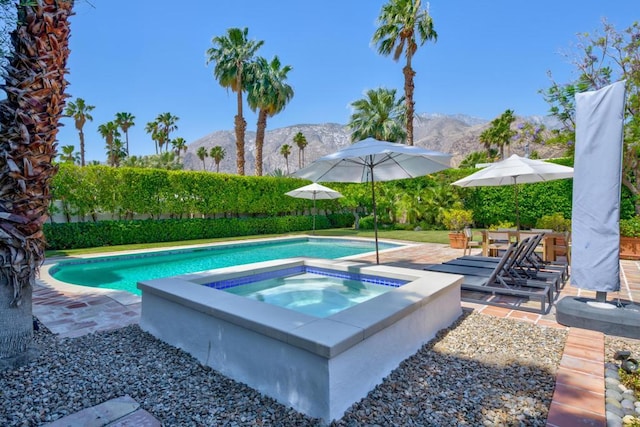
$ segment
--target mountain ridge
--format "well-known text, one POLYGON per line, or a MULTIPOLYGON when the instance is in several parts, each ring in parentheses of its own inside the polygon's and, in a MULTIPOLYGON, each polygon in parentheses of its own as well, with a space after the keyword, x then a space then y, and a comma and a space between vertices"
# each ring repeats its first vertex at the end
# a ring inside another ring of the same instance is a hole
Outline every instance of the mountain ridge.
MULTIPOLYGON (((287 165, 285 159, 280 153, 280 149, 283 144, 288 144, 292 147, 288 162, 290 173, 302 166, 299 157, 299 150, 293 139, 296 133, 301 132, 305 135, 308 144, 303 153, 304 165, 310 164, 313 160, 341 149, 351 144, 349 129, 347 125, 329 122, 317 124, 300 124, 266 130, 263 151, 263 174, 267 175, 278 169, 287 174, 287 165)), ((452 154, 452 166, 457 166, 469 153, 483 149, 478 136, 491 124, 489 120, 463 114, 419 113, 414 120, 414 145, 429 149, 452 154)), ((203 163, 197 156, 197 150, 201 147, 205 147, 208 153, 213 146, 222 146, 227 154, 220 164, 220 172, 236 173, 236 158, 235 135, 234 130, 216 130, 188 144, 184 159, 184 169, 189 170, 203 170, 203 163)), ((247 131, 245 138, 245 175, 255 175, 255 131, 247 131)), ((543 124, 548 128, 557 128, 557 121, 551 116, 532 116, 530 117, 518 117, 516 123, 527 121, 536 124, 543 124)), ((562 152, 561 148, 537 144, 529 149, 538 151, 541 157, 559 156, 562 152)), ((511 144, 510 153, 524 154, 524 147, 519 144, 511 144)), ((215 164, 211 158, 205 158, 205 170, 215 170, 215 164)))

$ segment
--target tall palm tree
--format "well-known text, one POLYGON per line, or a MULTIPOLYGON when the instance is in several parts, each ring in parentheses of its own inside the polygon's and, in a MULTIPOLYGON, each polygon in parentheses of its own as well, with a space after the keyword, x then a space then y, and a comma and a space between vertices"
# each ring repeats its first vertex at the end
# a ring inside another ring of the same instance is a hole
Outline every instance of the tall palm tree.
POLYGON ((186 153, 188 147, 187 146, 186 140, 182 137, 177 137, 171 141, 172 147, 178 158, 178 161, 180 161, 180 155, 183 150, 186 153))
POLYGON ((203 162, 203 170, 206 170, 205 158, 208 157, 208 153, 207 152, 206 147, 199 147, 196 153, 197 157, 203 162))
POLYGON ((256 136, 256 167, 255 172, 256 176, 262 176, 263 158, 263 149, 265 132, 267 125, 267 117, 272 117, 283 110, 288 102, 293 98, 293 88, 286 83, 287 75, 292 68, 290 65, 282 66, 279 57, 275 56, 270 63, 265 58, 259 57, 256 60, 249 68, 248 96, 247 99, 249 107, 254 111, 259 110, 258 114, 256 136))
POLYGON ((280 150, 280 154, 284 156, 286 163, 287 176, 288 174, 289 176, 289 164, 288 159, 291 153, 291 145, 287 144, 283 144, 280 150))
POLYGON ((0 210, 2 237, 0 241, 0 350, 0 369, 11 368, 28 363, 35 355, 32 345, 33 332, 32 292, 38 270, 45 258, 45 240, 42 229, 49 216, 48 209, 51 200, 50 183, 57 170, 52 164, 56 151, 56 139, 65 104, 67 82, 65 78, 69 53, 70 18, 74 1, 64 1, 15 2, 19 18, 16 29, 12 32, 10 54, 2 64, 4 83, 1 87, 7 96, 0 101, 0 210))
POLYGON ((421 9, 421 0, 391 0, 383 6, 378 21, 379 26, 373 35, 372 42, 378 45, 378 52, 386 56, 393 53, 393 60, 398 61, 404 52, 406 60, 403 70, 406 111, 406 121, 407 145, 413 145, 414 139, 413 124, 415 103, 413 98, 414 90, 414 80, 415 72, 412 67, 412 59, 418 48, 418 44, 422 45, 428 40, 437 41, 437 34, 434 28, 432 18, 429 13, 428 9, 421 9))
POLYGON ((115 122, 125 134, 126 148, 127 156, 129 152, 129 143, 128 132, 129 128, 135 125, 135 117, 133 114, 126 112, 117 112, 115 122))
POLYGON ((351 105, 354 110, 348 125, 352 131, 351 139, 353 143, 370 137, 379 140, 391 142, 403 142, 406 137, 406 132, 404 127, 405 121, 405 112, 404 97, 396 98, 396 89, 379 88, 368 90, 365 98, 355 101, 351 105))
POLYGON ((160 137, 158 141, 160 147, 160 151, 162 151, 162 145, 166 144, 165 150, 168 151, 169 147, 168 147, 170 140, 170 133, 178 129, 177 124, 176 124, 180 117, 175 116, 168 112, 159 114, 156 118, 156 122, 158 122, 158 128, 162 131, 160 137))
POLYGON ((120 137, 119 128, 117 124, 113 120, 103 124, 98 127, 98 131, 105 140, 106 144, 107 158, 107 163, 112 166, 116 165, 115 159, 111 154, 115 153, 114 148, 114 140, 120 137))
POLYGON ((152 122, 148 122, 145 127, 145 132, 151 135, 152 140, 154 141, 155 149, 155 153, 158 154, 158 142, 159 130, 159 126, 158 122, 154 121, 152 122))
POLYGON ((220 163, 224 158, 226 156, 226 152, 224 148, 221 146, 215 146, 210 149, 209 156, 214 160, 216 167, 216 172, 219 173, 219 167, 220 163))
POLYGON ((304 150, 308 144, 306 137, 301 133, 303 132, 297 132, 293 139, 294 142, 297 146, 299 150, 299 154, 298 158, 299 162, 299 168, 305 167, 304 166, 304 150))
POLYGON ((246 121, 243 116, 243 93, 246 89, 246 85, 243 79, 245 74, 245 68, 253 59, 257 51, 264 43, 263 41, 248 40, 248 28, 229 28, 226 36, 219 36, 212 39, 213 46, 206 51, 207 63, 214 62, 214 75, 221 86, 230 89, 237 94, 237 113, 234 119, 236 139, 237 163, 237 171, 240 176, 245 174, 245 164, 244 153, 246 125, 246 121))
POLYGON ((83 128, 87 120, 92 122, 93 118, 90 113, 96 107, 91 105, 86 104, 85 100, 81 98, 77 98, 75 103, 73 102, 69 102, 64 111, 64 115, 73 118, 75 122, 75 126, 79 134, 80 146, 81 166, 85 166, 85 141, 83 128))
POLYGON ((107 152, 107 156, 110 160, 110 164, 115 167, 119 167, 122 161, 127 157, 127 153, 124 144, 119 137, 115 137, 110 147, 107 152))

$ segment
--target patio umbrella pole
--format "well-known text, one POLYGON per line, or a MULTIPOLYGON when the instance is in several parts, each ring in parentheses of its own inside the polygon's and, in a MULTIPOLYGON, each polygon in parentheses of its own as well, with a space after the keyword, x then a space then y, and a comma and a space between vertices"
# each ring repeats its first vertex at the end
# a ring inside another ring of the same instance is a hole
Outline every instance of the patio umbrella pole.
POLYGON ((371 175, 372 197, 374 224, 375 246, 376 252, 376 264, 379 264, 378 241, 378 227, 376 207, 375 192, 374 182, 373 167, 373 159, 371 159, 370 169, 371 175))
POLYGON ((314 192, 313 203, 313 228, 312 235, 315 235, 316 217, 316 199, 315 194, 314 192))
POLYGON ((519 230, 520 228, 519 215, 518 194, 518 190, 517 177, 514 177, 514 188, 515 200, 516 220, 516 229, 519 230))

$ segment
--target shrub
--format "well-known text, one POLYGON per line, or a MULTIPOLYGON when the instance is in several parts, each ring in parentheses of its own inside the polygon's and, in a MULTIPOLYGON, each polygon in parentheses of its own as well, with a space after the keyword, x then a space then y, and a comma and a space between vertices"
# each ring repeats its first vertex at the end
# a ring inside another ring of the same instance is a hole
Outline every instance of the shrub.
POLYGON ((571 219, 565 219, 562 213, 557 212, 550 215, 546 215, 540 218, 536 223, 536 228, 545 229, 551 229, 557 232, 565 232, 571 230, 571 219))
POLYGON ((473 222, 473 210, 455 209, 444 210, 442 217, 443 224, 447 229, 451 231, 458 232, 462 231, 465 227, 470 226, 473 222))
POLYGON ((374 228, 374 219, 372 215, 369 216, 361 217, 359 221, 359 228, 365 230, 373 230, 374 228))
POLYGON ((620 219, 620 232, 621 236, 626 237, 640 237, 640 216, 636 216, 629 219, 620 219))
POLYGON ((509 221, 501 221, 496 224, 493 224, 487 228, 489 228, 489 230, 508 229, 514 228, 516 227, 514 223, 509 221))

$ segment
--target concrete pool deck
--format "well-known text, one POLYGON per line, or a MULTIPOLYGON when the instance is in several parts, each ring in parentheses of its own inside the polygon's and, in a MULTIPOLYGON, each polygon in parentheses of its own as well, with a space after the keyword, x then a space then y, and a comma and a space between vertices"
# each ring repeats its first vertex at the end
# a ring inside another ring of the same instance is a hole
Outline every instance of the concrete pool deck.
MULTIPOLYGON (((544 326, 568 329, 569 334, 556 379, 556 386, 547 421, 547 426, 587 425, 606 426, 604 388, 604 334, 576 328, 568 328, 555 322, 555 308, 543 315, 490 305, 463 303, 463 307, 487 315, 514 319, 544 326)), ((62 337, 76 337, 98 331, 107 330, 138 323, 140 316, 140 298, 134 295, 124 296, 118 292, 67 285, 51 279, 46 272, 46 264, 33 290, 33 314, 54 333, 62 337)), ((436 244, 423 244, 413 247, 380 253, 380 263, 402 267, 420 269, 426 264, 440 263, 462 255, 462 249, 452 249, 446 245, 436 244)), ((621 260, 621 292, 608 294, 610 299, 618 298, 633 302, 640 302, 640 262, 621 260)), ((567 284, 562 290, 559 297, 572 296, 594 297, 596 293, 575 288, 567 284)), ((356 258, 361 261, 375 262, 375 254, 356 258)), ((60 260, 49 260, 49 265, 60 260)))

